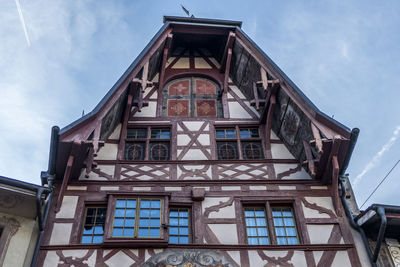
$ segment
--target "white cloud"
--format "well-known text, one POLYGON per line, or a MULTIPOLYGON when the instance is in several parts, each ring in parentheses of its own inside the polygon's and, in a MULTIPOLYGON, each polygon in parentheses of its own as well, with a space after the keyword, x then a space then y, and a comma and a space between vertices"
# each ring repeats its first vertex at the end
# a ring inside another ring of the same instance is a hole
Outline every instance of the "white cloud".
POLYGON ((357 175, 353 182, 354 187, 355 189, 357 185, 362 179, 366 173, 376 166, 383 155, 391 148, 398 138, 398 136, 400 132, 400 125, 398 126, 397 126, 393 133, 391 137, 374 156, 371 161, 367 163, 362 171, 359 175, 357 175))

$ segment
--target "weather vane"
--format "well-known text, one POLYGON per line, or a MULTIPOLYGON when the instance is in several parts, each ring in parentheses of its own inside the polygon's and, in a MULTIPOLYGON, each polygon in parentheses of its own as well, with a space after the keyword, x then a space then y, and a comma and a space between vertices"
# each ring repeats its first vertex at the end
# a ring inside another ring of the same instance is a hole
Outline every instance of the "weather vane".
POLYGON ((194 17, 193 13, 191 16, 189 10, 187 9, 181 4, 181 6, 183 10, 187 15, 189 17, 194 18, 194 17))

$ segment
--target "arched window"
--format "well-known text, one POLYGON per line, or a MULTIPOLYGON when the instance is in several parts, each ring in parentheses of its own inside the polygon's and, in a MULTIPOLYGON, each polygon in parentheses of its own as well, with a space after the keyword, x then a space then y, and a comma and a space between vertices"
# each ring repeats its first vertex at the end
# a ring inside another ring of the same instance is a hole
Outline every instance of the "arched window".
POLYGON ((187 77, 174 80, 168 83, 163 90, 163 115, 170 117, 222 117, 222 107, 220 97, 220 90, 218 85, 212 81, 204 78, 194 77, 187 77))

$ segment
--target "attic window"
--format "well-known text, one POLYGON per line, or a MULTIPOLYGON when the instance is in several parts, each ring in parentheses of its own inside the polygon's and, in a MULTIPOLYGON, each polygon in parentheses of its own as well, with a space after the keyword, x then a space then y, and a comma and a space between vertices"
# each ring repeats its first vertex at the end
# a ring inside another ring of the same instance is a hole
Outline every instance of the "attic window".
POLYGON ((222 107, 220 98, 218 97, 219 91, 219 87, 213 82, 207 79, 196 77, 191 77, 174 80, 166 85, 163 91, 163 115, 169 117, 222 117, 222 107))

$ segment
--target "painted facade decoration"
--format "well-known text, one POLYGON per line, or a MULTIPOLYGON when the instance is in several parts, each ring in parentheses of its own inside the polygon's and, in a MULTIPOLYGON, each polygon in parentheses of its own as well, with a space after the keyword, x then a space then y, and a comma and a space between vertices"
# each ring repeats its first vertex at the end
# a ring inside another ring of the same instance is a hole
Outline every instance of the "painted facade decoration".
POLYGON ((338 176, 349 150, 350 130, 320 112, 253 42, 241 31, 241 22, 188 18, 165 17, 165 24, 108 94, 92 112, 63 129, 53 128, 53 172, 48 174, 55 177, 54 195, 39 253, 37 266, 275 266, 370 266, 358 237, 350 228, 339 199, 338 176))

